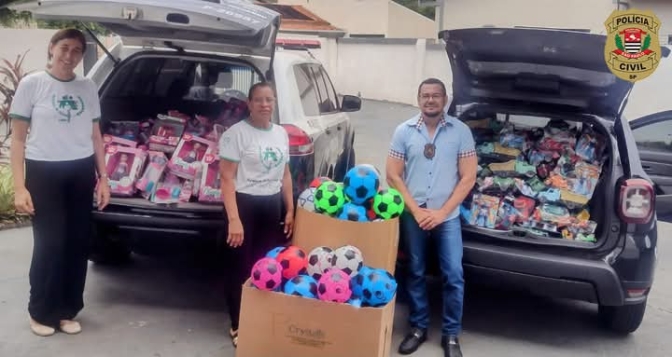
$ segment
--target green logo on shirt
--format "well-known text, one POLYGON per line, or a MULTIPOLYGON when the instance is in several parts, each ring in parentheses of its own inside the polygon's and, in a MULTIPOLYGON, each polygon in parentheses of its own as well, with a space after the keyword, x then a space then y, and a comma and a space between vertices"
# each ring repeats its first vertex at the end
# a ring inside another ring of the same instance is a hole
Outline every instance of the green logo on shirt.
POLYGON ((283 161, 284 156, 282 152, 279 148, 275 147, 267 147, 263 150, 260 146, 260 160, 263 166, 266 168, 267 172, 274 168, 279 166, 283 161))
POLYGON ((61 122, 70 122, 73 117, 79 116, 84 112, 85 108, 84 102, 81 96, 63 95, 59 100, 55 94, 52 97, 52 103, 54 110, 62 117, 58 120, 61 122))

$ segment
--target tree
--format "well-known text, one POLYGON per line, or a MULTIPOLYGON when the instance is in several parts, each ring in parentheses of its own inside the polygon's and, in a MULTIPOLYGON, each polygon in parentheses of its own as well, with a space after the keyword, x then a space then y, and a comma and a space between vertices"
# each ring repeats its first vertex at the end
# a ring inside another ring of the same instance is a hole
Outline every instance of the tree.
POLYGON ((416 12, 432 20, 435 20, 435 7, 418 7, 418 0, 395 0, 393 1, 416 12))

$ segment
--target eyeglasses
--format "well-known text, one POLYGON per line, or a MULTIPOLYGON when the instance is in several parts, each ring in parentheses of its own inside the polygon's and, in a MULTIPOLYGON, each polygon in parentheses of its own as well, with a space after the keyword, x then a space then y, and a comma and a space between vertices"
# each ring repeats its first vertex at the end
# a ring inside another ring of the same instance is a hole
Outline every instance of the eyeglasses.
POLYGON ((430 99, 439 100, 444 98, 445 96, 444 94, 440 94, 437 93, 433 94, 423 94, 419 96, 422 100, 426 100, 425 101, 430 99))

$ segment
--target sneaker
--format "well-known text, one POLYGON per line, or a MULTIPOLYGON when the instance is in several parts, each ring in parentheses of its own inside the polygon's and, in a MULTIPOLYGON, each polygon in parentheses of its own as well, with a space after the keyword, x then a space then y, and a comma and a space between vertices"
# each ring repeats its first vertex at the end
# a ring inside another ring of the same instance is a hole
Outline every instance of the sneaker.
POLYGON ((30 321, 30 326, 31 330, 34 334, 38 336, 45 337, 53 335, 55 333, 55 329, 52 327, 44 325, 41 324, 31 318, 30 321))
POLYGON ((61 320, 59 325, 59 329, 63 332, 67 334, 77 334, 81 332, 82 330, 80 323, 76 321, 70 320, 61 320))

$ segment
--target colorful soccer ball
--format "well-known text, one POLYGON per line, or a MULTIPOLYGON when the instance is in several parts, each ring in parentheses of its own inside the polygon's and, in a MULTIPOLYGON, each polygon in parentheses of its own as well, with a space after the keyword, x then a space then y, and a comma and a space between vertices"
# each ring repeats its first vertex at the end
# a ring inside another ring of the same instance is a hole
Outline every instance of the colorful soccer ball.
POLYGON ((366 222, 369 220, 367 216, 366 208, 363 206, 355 204, 351 202, 346 202, 337 213, 337 218, 344 220, 360 222, 366 222))
POLYGON ((351 277, 357 274, 363 265, 363 256, 361 252, 358 248, 351 245, 347 245, 337 248, 334 252, 334 256, 332 262, 332 266, 337 269, 341 270, 347 274, 351 277))
POLYGON ((252 269, 251 276, 251 281, 254 286, 261 290, 272 291, 279 289, 282 283, 282 276, 283 271, 282 267, 278 261, 272 258, 265 257, 256 262, 252 269))
POLYGON ((387 220, 395 218, 401 215, 404 209, 404 202, 403 197, 399 191, 393 188, 386 188, 374 196, 373 208, 375 213, 380 217, 387 220))
POLYGON ((309 188, 315 188, 319 187, 322 183, 327 182, 329 182, 334 181, 331 178, 325 176, 314 178, 309 185, 309 188))
POLYGON ((380 185, 380 176, 371 165, 357 165, 347 172, 343 181, 344 187, 344 192, 352 203, 362 205, 367 200, 375 196, 379 189, 380 185))
POLYGON ((397 283, 394 277, 387 271, 383 269, 372 269, 365 274, 359 275, 362 277, 361 284, 363 288, 362 295, 362 299, 364 303, 370 306, 375 307, 383 306, 390 302, 396 293, 397 289, 397 283))
POLYGON ((285 294, 309 298, 317 299, 317 281, 310 276, 306 275, 298 275, 291 279, 286 282, 284 286, 284 292, 285 294))
POLYGON ((351 282, 352 298, 357 298, 362 299, 363 295, 363 291, 364 287, 363 288, 364 277, 374 269, 366 265, 363 265, 359 270, 359 271, 355 276, 351 277, 351 282))
POLYGON ((315 201, 314 196, 317 189, 311 187, 304 190, 299 196, 297 200, 300 207, 309 211, 314 212, 315 210, 315 201))
POLYGON ((298 247, 292 245, 280 252, 276 258, 282 267, 282 276, 286 279, 291 279, 302 274, 306 271, 308 259, 304 251, 298 247))
POLYGON ((266 255, 266 257, 276 259, 279 253, 285 249, 287 247, 283 246, 279 246, 269 251, 266 255))
POLYGON ((346 302, 351 298, 352 292, 350 288, 350 278, 348 274, 338 269, 333 268, 324 273, 318 282, 318 298, 321 300, 342 303, 346 302))
POLYGON ((319 280, 322 275, 328 270, 332 268, 332 263, 334 255, 332 249, 323 245, 322 247, 316 247, 309 253, 307 269, 307 273, 315 279, 319 280))
POLYGON ((315 210, 319 213, 325 213, 334 216, 345 203, 345 196, 343 186, 334 182, 323 182, 317 189, 315 193, 315 210))

